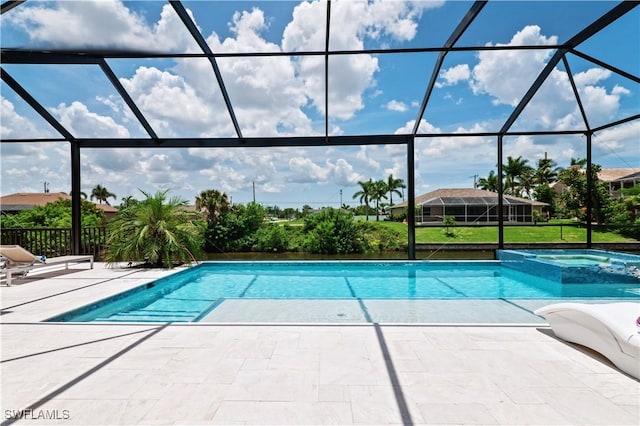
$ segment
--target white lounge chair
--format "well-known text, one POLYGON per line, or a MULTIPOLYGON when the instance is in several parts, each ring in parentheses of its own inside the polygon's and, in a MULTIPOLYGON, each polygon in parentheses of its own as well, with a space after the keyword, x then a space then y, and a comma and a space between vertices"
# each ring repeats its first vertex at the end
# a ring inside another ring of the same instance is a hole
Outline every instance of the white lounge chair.
POLYGON ((9 287, 11 285, 13 275, 20 274, 26 275, 31 270, 41 267, 59 265, 64 264, 67 270, 70 263, 75 263, 89 261, 91 270, 93 269, 94 255, 72 255, 62 256, 44 259, 35 255, 18 245, 0 245, 0 255, 8 262, 0 272, 6 276, 6 282, 9 287))
POLYGON ((542 316, 546 319, 556 336, 564 340, 581 345, 594 350, 609 359, 616 367, 635 378, 640 378, 640 330, 636 324, 640 315, 640 303, 628 302, 619 302, 602 304, 561 303, 545 306, 536 310, 534 314, 542 316))

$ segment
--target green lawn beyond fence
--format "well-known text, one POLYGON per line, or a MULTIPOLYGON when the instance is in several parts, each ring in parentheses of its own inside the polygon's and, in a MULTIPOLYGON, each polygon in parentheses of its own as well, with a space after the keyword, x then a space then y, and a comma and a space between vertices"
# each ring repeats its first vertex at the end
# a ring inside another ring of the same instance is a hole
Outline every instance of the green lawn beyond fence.
MULTIPOLYGON (((50 228, 10 229, 0 231, 0 240, 3 245, 20 245, 34 254, 52 257, 72 254, 71 245, 71 230, 66 228, 50 228)), ((587 243, 587 231, 584 224, 561 224, 516 225, 504 227, 504 243, 537 243, 542 244, 587 243)), ((472 243, 498 244, 498 226, 468 226, 456 225, 449 228, 449 232, 442 226, 416 227, 416 244, 472 243)), ((91 254, 100 259, 106 244, 107 232, 105 227, 82 228, 80 254, 91 254)), ((638 243, 639 241, 619 234, 614 227, 593 225, 592 243, 638 243)), ((377 222, 377 224, 394 229, 406 238, 408 225, 396 222, 377 222)))

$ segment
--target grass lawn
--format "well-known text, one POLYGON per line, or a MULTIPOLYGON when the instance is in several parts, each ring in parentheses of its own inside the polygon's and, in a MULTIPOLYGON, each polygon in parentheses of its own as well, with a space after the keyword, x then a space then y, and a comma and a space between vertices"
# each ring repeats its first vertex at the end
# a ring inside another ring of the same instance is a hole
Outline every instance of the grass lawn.
MULTIPOLYGON (((586 228, 578 227, 574 224, 558 224, 548 225, 544 224, 535 226, 505 226, 504 231, 504 238, 506 243, 534 243, 538 242, 561 243, 586 243, 586 228)), ((454 237, 445 236, 445 229, 440 227, 424 227, 416 228, 416 243, 498 243, 498 227, 456 226, 449 229, 453 231, 454 237)), ((592 236, 592 242, 637 242, 637 240, 625 237, 617 233, 594 230, 592 236)), ((407 232, 407 225, 396 222, 377 222, 382 225, 396 230, 404 236, 407 232)))

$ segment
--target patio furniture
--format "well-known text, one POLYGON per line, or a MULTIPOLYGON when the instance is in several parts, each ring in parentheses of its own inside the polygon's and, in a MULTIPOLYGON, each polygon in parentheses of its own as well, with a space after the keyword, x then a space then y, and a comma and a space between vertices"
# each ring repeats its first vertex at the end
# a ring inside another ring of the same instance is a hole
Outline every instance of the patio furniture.
POLYGON ((628 302, 617 302, 615 303, 590 304, 578 303, 561 303, 545 306, 536 310, 534 314, 542 316, 546 319, 556 336, 564 340, 590 348, 606 357, 619 369, 635 378, 640 378, 640 328, 636 325, 640 315, 640 303, 628 302))
POLYGON ((0 255, 5 259, 6 265, 0 272, 1 275, 5 275, 7 286, 11 285, 13 275, 22 274, 25 276, 29 271, 38 268, 65 264, 65 269, 69 269, 69 264, 90 261, 90 269, 93 269, 94 255, 69 255, 50 258, 42 258, 33 254, 19 245, 0 245, 0 255))

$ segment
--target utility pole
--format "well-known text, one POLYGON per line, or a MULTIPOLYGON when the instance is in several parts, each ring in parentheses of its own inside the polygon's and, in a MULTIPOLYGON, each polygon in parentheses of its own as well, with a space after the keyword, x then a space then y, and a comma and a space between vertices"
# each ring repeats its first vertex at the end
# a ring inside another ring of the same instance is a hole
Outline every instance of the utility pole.
POLYGON ((253 203, 257 202, 256 201, 255 192, 255 183, 256 182, 252 181, 253 195, 253 203))
POLYGON ((342 209, 343 204, 342 195, 343 191, 344 190, 340 189, 340 209, 342 209))
POLYGON ((474 180, 474 184, 473 188, 476 189, 477 189, 477 178, 480 176, 477 174, 475 174, 472 176, 474 180))

